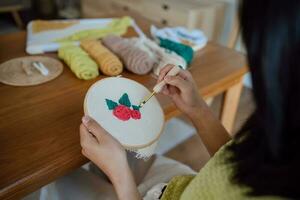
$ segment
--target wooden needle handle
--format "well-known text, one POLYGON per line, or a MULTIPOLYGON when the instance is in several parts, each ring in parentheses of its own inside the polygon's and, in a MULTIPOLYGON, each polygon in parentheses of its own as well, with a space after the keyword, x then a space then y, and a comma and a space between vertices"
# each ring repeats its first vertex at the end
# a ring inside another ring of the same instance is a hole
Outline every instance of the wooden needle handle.
MULTIPOLYGON (((167 76, 175 76, 179 73, 181 69, 180 67, 175 65, 166 75, 167 76)), ((166 84, 165 80, 162 81, 154 86, 153 90, 155 93, 159 93, 166 84)))

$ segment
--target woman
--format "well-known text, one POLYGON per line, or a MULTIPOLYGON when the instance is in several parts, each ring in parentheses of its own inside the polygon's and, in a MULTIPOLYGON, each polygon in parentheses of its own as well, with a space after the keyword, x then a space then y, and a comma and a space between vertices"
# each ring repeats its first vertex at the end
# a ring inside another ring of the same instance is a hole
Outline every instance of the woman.
MULTIPOLYGON (((254 98, 257 109, 240 132, 229 142, 229 135, 198 94, 191 74, 186 71, 182 71, 175 77, 164 76, 170 70, 170 66, 165 67, 161 72, 158 81, 165 80, 168 84, 163 93, 171 98, 178 108, 191 119, 207 149, 213 157, 196 176, 181 176, 171 179, 162 193, 161 199, 285 199, 289 198, 300 199, 300 190, 298 186, 300 175, 300 155, 297 151, 300 140, 300 119, 298 115, 300 111, 300 62, 298 58, 300 51, 300 0, 279 1, 263 0, 244 0, 241 6, 241 13, 240 18, 243 38, 248 54, 248 61, 252 75, 254 98)), ((113 184, 119 199, 141 199, 127 162, 125 152, 120 144, 94 121, 86 115, 80 128, 81 142, 83 148, 81 152, 107 174, 113 184), (94 137, 87 131, 90 130, 94 137)))

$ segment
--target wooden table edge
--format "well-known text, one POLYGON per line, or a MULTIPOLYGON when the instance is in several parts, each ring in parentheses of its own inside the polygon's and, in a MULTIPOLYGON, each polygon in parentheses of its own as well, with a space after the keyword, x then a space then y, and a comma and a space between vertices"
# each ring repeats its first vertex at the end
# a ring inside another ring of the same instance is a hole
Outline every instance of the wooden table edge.
POLYGON ((54 165, 49 165, 45 168, 42 168, 34 173, 28 176, 26 176, 13 183, 6 187, 0 189, 0 199, 18 199, 24 197, 24 195, 29 194, 46 185, 69 172, 74 170, 88 162, 88 160, 87 159, 83 159, 79 161, 70 160, 68 161, 69 165, 66 165, 66 161, 62 160, 60 161, 61 165, 57 165, 57 161, 54 165), (64 166, 68 166, 68 168, 62 167, 64 166), (26 191, 24 190, 26 187, 26 191))

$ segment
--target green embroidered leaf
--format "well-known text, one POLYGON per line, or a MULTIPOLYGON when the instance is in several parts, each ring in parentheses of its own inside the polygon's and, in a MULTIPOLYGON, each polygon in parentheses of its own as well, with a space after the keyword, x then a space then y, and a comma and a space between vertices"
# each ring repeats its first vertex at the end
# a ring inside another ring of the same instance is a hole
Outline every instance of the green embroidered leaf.
POLYGON ((115 102, 111 100, 107 99, 104 100, 106 100, 106 104, 107 104, 109 110, 113 110, 114 108, 118 106, 119 105, 115 102))
POLYGON ((130 101, 127 93, 124 93, 120 99, 119 98, 119 103, 128 107, 131 107, 131 102, 130 101))
POLYGON ((139 112, 140 107, 135 105, 132 105, 132 107, 134 110, 138 110, 139 112))

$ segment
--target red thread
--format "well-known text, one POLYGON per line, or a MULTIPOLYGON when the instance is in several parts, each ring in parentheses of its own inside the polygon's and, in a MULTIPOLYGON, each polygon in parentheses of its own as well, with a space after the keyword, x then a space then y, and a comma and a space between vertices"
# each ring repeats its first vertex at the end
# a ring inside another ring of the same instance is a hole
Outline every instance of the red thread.
POLYGON ((118 105, 113 111, 114 116, 115 116, 119 119, 123 121, 125 121, 129 120, 131 116, 131 112, 130 108, 129 108, 126 106, 122 105, 118 105))
POLYGON ((132 118, 136 120, 139 119, 141 119, 141 113, 137 110, 131 110, 131 114, 130 112, 132 118))

